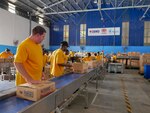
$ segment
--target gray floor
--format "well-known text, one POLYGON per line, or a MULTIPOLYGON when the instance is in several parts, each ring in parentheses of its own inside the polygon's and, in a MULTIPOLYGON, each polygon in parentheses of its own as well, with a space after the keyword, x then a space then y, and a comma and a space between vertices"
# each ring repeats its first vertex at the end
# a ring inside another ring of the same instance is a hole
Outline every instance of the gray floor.
POLYGON ((9 80, 7 80, 1 81, 0 79, 0 100, 4 98, 6 98, 12 95, 14 95, 16 90, 15 86, 15 82, 13 79, 10 83, 9 80))
POLYGON ((10 83, 9 80, 7 80, 1 81, 0 79, 0 92, 7 90, 8 90, 15 87, 15 81, 13 79, 10 83))
POLYGON ((62 113, 150 113, 150 82, 149 82, 140 75, 138 74, 138 70, 125 70, 125 73, 123 74, 117 74, 111 73, 113 74, 107 74, 104 81, 100 83, 99 91, 96 94, 94 82, 93 84, 92 82, 88 87, 89 91, 89 97, 90 105, 88 109, 84 109, 85 103, 83 98, 82 97, 78 97, 70 104, 72 105, 68 107, 63 110, 62 113))

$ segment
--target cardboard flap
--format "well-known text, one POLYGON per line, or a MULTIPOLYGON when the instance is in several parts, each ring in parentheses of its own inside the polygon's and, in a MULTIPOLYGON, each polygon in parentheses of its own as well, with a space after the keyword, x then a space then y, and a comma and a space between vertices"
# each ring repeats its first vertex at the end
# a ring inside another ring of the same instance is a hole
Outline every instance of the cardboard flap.
POLYGON ((26 83, 18 86, 20 87, 24 87, 31 88, 35 88, 43 86, 43 84, 30 84, 26 83))

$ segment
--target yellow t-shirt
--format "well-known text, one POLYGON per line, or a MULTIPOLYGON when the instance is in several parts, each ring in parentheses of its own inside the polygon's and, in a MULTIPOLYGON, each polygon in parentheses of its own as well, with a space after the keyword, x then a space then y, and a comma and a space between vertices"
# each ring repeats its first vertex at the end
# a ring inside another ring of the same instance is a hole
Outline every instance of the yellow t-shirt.
MULTIPOLYGON (((27 72, 32 78, 32 79, 37 80, 41 80, 42 75, 43 63, 43 58, 42 49, 40 44, 37 44, 34 42, 29 38, 26 39, 18 46, 17 51, 14 62, 23 63, 24 67, 27 72)), ((19 72, 17 72, 16 75, 16 85, 17 85, 21 84, 26 83, 25 79, 23 78, 19 72)))
POLYGON ((90 56, 92 60, 95 60, 95 56, 90 56))
POLYGON ((85 57, 81 60, 86 61, 92 61, 92 57, 85 57))
POLYGON ((65 57, 65 62, 66 64, 69 58, 69 56, 68 55, 64 55, 65 57))
POLYGON ((113 55, 113 60, 116 61, 117 57, 116 55, 113 55))
POLYGON ((48 57, 45 53, 43 56, 43 68, 45 66, 48 61, 48 57))
POLYGON ((100 55, 96 56, 95 55, 95 59, 98 61, 102 60, 102 56, 100 55))
POLYGON ((51 57, 51 74, 56 77, 58 77, 62 75, 63 75, 64 71, 64 67, 62 66, 57 65, 60 64, 64 64, 65 62, 65 56, 64 52, 60 49, 58 49, 54 51, 51 57))
POLYGON ((1 53, 0 54, 0 58, 8 58, 13 57, 13 54, 11 52, 7 52, 5 51, 1 53))
POLYGON ((72 51, 70 51, 69 55, 70 57, 74 57, 74 54, 76 54, 72 51))

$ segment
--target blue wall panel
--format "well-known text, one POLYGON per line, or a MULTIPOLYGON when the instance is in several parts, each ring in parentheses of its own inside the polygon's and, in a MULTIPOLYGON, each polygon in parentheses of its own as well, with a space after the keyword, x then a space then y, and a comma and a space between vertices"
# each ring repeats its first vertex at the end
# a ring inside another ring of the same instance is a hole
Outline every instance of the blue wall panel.
POLYGON ((2 45, 0 45, 0 52, 6 51, 5 50, 6 48, 10 49, 10 50, 14 55, 16 52, 17 47, 15 46, 2 45))
POLYGON ((130 26, 129 30, 130 28, 129 32, 130 30, 129 37, 130 37, 129 40, 129 45, 132 46, 143 46, 144 44, 143 40, 144 42, 144 21, 139 20, 142 16, 144 12, 140 10, 132 9, 130 9, 130 21, 129 25, 130 23, 129 27, 130 26))
MULTIPOLYGON (((84 51, 92 52, 96 52, 101 51, 103 50, 105 54, 110 53, 124 52, 122 53, 126 52, 135 52, 146 53, 150 53, 150 45, 149 47, 147 46, 128 46, 125 52, 124 50, 124 46, 86 46, 84 51)), ((70 45, 69 50, 80 51, 81 51, 80 46, 71 46, 70 45)), ((52 51, 57 49, 60 47, 58 46, 50 46, 50 50, 52 51)))
POLYGON ((149 17, 147 17, 142 20, 140 20, 140 19, 144 13, 144 10, 140 9, 126 9, 124 10, 116 10, 106 11, 102 11, 102 13, 104 20, 101 20, 100 12, 95 12, 81 13, 70 19, 69 19, 65 22, 59 22, 55 23, 51 26, 51 30, 52 32, 50 36, 51 37, 50 41, 50 50, 52 50, 58 48, 59 44, 63 39, 63 25, 69 25, 70 29, 69 34, 69 44, 71 49, 76 51, 79 50, 80 50, 80 24, 85 24, 87 25, 86 36, 86 50, 89 51, 97 51, 100 49, 104 48, 106 52, 110 52, 112 51, 116 52, 119 51, 123 51, 122 40, 122 22, 129 22, 129 42, 128 51, 140 51, 141 53, 146 52, 150 52, 150 48, 142 45, 144 45, 144 21, 149 21, 150 19, 149 17), (88 36, 88 28, 105 28, 107 27, 120 27, 120 36, 88 36), (58 31, 54 31, 54 26, 58 26, 59 28, 59 30, 58 31), (113 46, 115 45, 116 47, 113 46), (115 47, 115 51, 114 49, 115 47))

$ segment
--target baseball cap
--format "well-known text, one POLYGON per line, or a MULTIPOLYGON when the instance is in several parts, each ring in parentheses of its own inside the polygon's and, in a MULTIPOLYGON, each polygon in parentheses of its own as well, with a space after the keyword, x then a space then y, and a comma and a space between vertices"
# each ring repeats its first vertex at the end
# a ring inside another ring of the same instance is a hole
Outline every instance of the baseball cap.
POLYGON ((69 47, 68 42, 66 41, 62 41, 60 45, 62 46, 66 46, 69 47))

